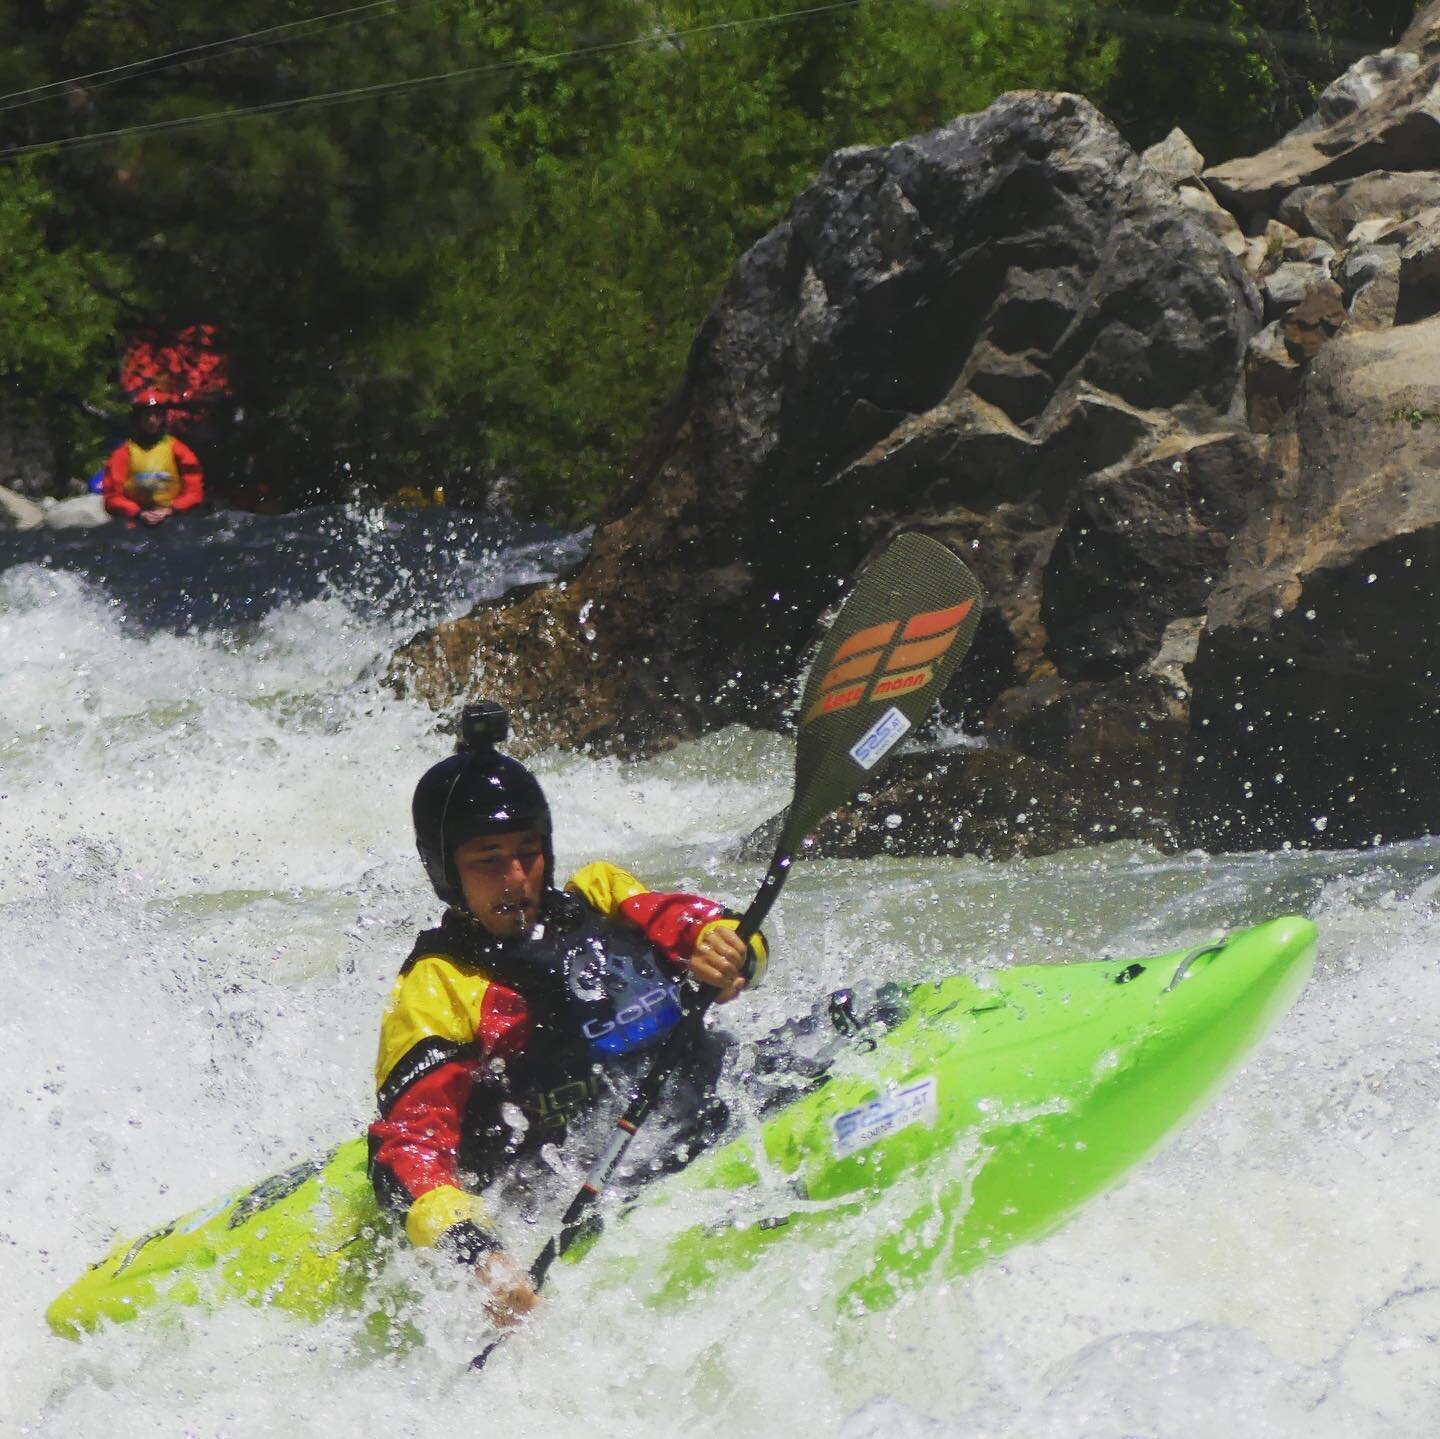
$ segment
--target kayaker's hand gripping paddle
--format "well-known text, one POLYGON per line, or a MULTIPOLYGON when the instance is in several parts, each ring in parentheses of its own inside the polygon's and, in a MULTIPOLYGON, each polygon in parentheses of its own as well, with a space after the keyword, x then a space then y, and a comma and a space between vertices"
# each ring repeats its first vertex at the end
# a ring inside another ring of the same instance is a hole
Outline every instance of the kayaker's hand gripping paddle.
MULTIPOLYGON (((973 639, 980 612, 980 586, 963 561, 943 543, 915 531, 900 534, 863 573, 822 641, 806 681, 799 711, 794 792, 774 857, 756 895, 736 929, 747 945, 775 902, 791 868, 794 853, 817 823, 874 778, 901 738, 919 723, 942 693, 973 639)), ((686 1054, 716 992, 707 988, 661 1047, 616 1126, 615 1134, 563 1215, 559 1231, 549 1239, 528 1271, 533 1287, 540 1289, 553 1262, 589 1229, 585 1218, 673 1071, 686 1054)), ((472 1360, 471 1367, 480 1370, 503 1339, 503 1334, 472 1360)))

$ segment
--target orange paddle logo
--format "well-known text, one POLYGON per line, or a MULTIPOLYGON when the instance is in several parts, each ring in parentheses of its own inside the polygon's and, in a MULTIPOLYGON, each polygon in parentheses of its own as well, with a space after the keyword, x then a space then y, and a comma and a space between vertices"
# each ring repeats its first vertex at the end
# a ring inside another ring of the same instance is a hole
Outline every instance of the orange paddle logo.
POLYGON ((899 620, 883 622, 858 631, 840 645, 819 684, 819 696, 800 721, 802 727, 821 716, 852 707, 863 701, 902 697, 931 683, 935 663, 949 650, 975 601, 971 599, 950 607, 913 616, 902 626, 899 620))

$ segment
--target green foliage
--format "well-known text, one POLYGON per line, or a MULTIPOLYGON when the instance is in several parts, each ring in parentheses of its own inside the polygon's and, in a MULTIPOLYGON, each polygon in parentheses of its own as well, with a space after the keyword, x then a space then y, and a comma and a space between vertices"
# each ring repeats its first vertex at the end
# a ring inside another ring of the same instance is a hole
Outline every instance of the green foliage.
POLYGON ((232 433, 229 468, 265 478, 289 501, 446 483, 452 496, 473 498, 504 476, 525 508, 569 521, 593 517, 622 483, 626 464, 679 378, 695 330, 740 253, 770 228, 835 147, 889 142, 982 107, 1008 88, 1074 89, 1090 96, 1141 145, 1181 123, 1213 161, 1269 142, 1351 58, 1330 36, 1388 43, 1414 8, 1407 0, 1198 0, 1145 0, 1123 13, 1080 0, 886 0, 785 19, 780 0, 434 0, 301 25, 312 10, 294 0, 0 0, 0 92, 83 74, 89 78, 0 110, 0 147, 180 121, 459 71, 450 80, 338 103, 122 136, 0 169, 0 366, 59 409, 96 390, 131 324, 215 323, 224 341, 245 417, 232 433), (175 61, 148 58, 279 25, 292 27, 175 61), (1300 34, 1299 50, 1266 32, 1300 34))
POLYGON ((1137 148, 1149 145, 1179 124, 1212 164, 1264 148, 1311 113, 1318 93, 1363 54, 1376 52, 1397 40, 1418 6, 1414 0, 1172 0, 1140 0, 1107 21, 1122 38, 1112 76, 1093 96, 1137 148))
MULTIPOLYGON (((1076 43, 1059 5, 1042 19, 1018 18, 1002 4, 944 8, 902 3, 831 13, 803 25, 751 27, 691 34, 607 60, 605 126, 592 123, 583 109, 591 97, 544 96, 546 118, 557 133, 591 135, 592 146, 567 156, 551 151, 525 175, 518 201, 485 248, 449 266, 449 304, 475 317, 456 350, 460 373, 470 378, 492 468, 517 477, 521 495, 542 512, 581 519, 599 509, 679 376, 695 330, 740 253, 774 225, 833 148, 850 143, 880 143, 933 126, 1023 83, 1082 89, 1105 74, 1108 47, 1076 43)), ((763 21, 779 6, 690 0, 663 8, 671 32, 701 31, 724 20, 763 21)), ((540 122, 528 105, 505 110, 513 129, 531 133, 540 122)))
MULTIPOLYGON (((374 479, 382 491, 432 472, 442 457, 420 419, 435 388, 420 327, 434 283, 436 242, 484 226, 494 166, 483 145, 494 92, 481 79, 374 96, 364 101, 121 137, 42 159, 43 172, 70 197, 72 234, 97 238, 130 261, 126 317, 176 327, 203 320, 219 327, 246 418, 233 437, 234 469, 252 469, 288 500, 333 496, 353 481, 374 479)), ((497 59, 479 36, 482 16, 465 0, 438 0, 369 15, 367 23, 305 28, 178 66, 159 62, 128 75, 102 75, 46 102, 0 112, 12 140, 95 134, 385 84, 497 59)), ((151 3, 74 5, 42 25, 13 3, 6 32, 23 35, 27 64, 0 67, 33 76, 88 74, 140 57, 207 44, 220 35, 287 24, 307 14, 299 4, 246 0, 227 6, 151 3)))
POLYGON ((104 403, 104 378, 114 359, 116 303, 108 297, 121 282, 121 266, 111 259, 78 244, 56 249, 47 239, 47 223, 56 216, 57 203, 27 164, 13 164, 0 171, 0 382, 23 405, 41 410, 55 439, 66 445, 95 444, 99 431, 75 402, 58 411, 46 402, 61 394, 76 402, 104 403))
POLYGON ((56 203, 27 166, 15 165, 0 173, 0 374, 20 389, 34 393, 59 389, 87 390, 114 331, 114 306, 103 299, 94 282, 114 270, 108 262, 73 247, 59 252, 50 248, 45 237, 45 221, 56 203))

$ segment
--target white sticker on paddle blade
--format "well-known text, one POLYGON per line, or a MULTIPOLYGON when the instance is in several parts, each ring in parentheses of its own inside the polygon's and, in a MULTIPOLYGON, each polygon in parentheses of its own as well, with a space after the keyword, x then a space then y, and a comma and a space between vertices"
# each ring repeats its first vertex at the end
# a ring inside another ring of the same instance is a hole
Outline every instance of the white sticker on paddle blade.
POLYGON ((870 770, 885 756, 894 745, 911 727, 911 723, 902 712, 892 705, 850 749, 849 754, 864 770, 870 770))
POLYGON ((844 1158, 876 1143, 916 1123, 933 1124, 937 1115, 937 1081, 932 1077, 926 1077, 864 1105, 837 1115, 831 1121, 834 1151, 837 1157, 844 1158))

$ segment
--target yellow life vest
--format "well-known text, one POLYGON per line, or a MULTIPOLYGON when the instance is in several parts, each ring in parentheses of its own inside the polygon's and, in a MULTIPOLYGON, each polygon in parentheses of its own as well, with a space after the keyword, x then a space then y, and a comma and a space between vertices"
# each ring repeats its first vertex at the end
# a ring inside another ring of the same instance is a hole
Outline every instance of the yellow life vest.
POLYGON ((153 447, 146 449, 133 440, 128 442, 129 471, 125 488, 126 497, 146 507, 169 507, 179 494, 181 487, 180 473, 175 455, 173 436, 165 435, 153 447))

